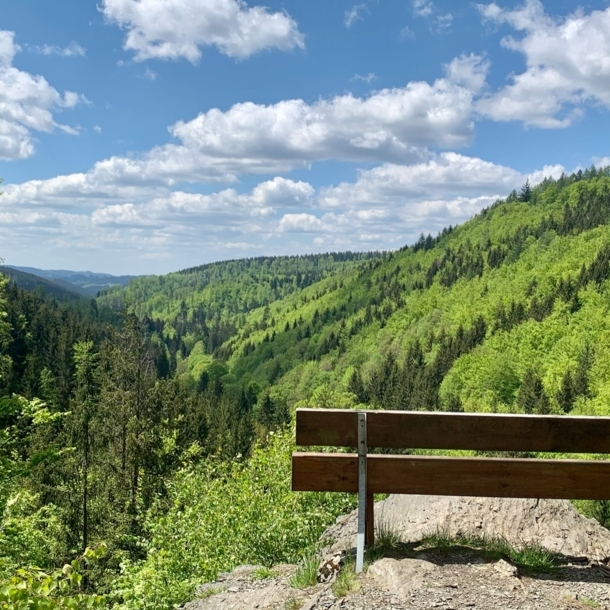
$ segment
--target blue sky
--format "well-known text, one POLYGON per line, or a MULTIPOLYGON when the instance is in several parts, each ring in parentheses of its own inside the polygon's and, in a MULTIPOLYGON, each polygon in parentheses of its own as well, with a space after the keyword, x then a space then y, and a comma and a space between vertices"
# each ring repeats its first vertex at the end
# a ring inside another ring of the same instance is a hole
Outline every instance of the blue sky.
POLYGON ((394 249, 415 240, 419 234, 461 222, 524 183, 593 164, 610 164, 610 10, 608 1, 450 2, 446 0, 283 1, 197 0, 65 0, 57 4, 35 0, 0 0, 0 175, 4 180, 0 202, 0 254, 8 264, 127 273, 162 273, 215 260, 251 256, 346 250, 394 249))

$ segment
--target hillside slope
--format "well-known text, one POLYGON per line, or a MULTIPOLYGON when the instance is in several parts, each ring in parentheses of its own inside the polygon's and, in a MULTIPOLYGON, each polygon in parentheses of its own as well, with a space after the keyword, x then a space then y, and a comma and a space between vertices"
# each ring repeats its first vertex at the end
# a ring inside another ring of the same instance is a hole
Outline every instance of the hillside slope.
POLYGON ((180 283, 181 274, 135 281, 129 289, 112 292, 110 298, 127 298, 138 312, 165 320, 164 336, 183 341, 181 358, 185 373, 196 377, 215 358, 225 364, 220 370, 229 384, 255 382, 261 387, 270 387, 273 397, 291 404, 350 406, 361 403, 393 408, 553 412, 608 413, 610 332, 608 320, 610 261, 610 169, 593 169, 556 180, 549 179, 530 190, 496 203, 460 227, 447 229, 437 237, 422 238, 413 246, 391 254, 353 261, 303 287, 291 283, 292 290, 272 290, 273 280, 295 276, 294 259, 283 259, 284 276, 270 266, 265 277, 229 271, 238 263, 218 263, 214 268, 226 281, 199 287, 194 277, 180 283), (232 311, 231 326, 212 342, 196 325, 202 302, 214 304, 219 322, 232 311), (256 302, 243 296, 253 290, 265 294, 256 302))

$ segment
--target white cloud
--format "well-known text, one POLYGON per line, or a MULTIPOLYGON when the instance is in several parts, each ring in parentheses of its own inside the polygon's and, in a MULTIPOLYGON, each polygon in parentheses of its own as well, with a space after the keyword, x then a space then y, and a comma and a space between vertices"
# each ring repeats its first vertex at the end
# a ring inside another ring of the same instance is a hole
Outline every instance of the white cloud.
MULTIPOLYGON (((561 166, 549 166, 529 174, 523 174, 511 168, 455 153, 444 153, 412 166, 387 164, 359 173, 358 180, 320 189, 316 202, 319 208, 342 218, 344 229, 333 231, 343 240, 349 235, 367 235, 368 247, 398 247, 416 239, 421 232, 437 232, 450 224, 462 223, 485 207, 522 185, 527 179, 534 185, 547 176, 558 177, 565 169, 561 166), (370 239, 370 235, 381 235, 379 240, 370 239)), ((324 237, 324 245, 331 246, 330 238, 324 237)), ((349 247, 356 248, 353 240, 349 247)))
POLYGON ((326 231, 328 228, 322 221, 312 214, 304 213, 292 213, 290 214, 285 214, 279 222, 278 229, 281 232, 315 232, 326 231))
POLYGON ((427 17, 431 15, 435 10, 434 3, 430 0, 413 0, 413 11, 415 15, 422 17, 427 17))
POLYGON ((177 59, 184 58, 194 63, 201 58, 201 47, 214 46, 223 54, 242 60, 264 49, 275 48, 286 50, 304 47, 304 36, 299 32, 297 23, 285 12, 272 13, 262 6, 249 7, 243 0, 103 0, 101 10, 109 21, 128 31, 123 48, 135 52, 135 60, 142 61, 153 58, 166 59, 177 59))
POLYGON ((485 87, 486 79, 490 66, 490 62, 482 56, 471 53, 470 55, 462 55, 454 59, 445 66, 447 77, 451 82, 464 87, 473 92, 478 93, 485 87))
POLYGON ((610 166, 610 156, 606 156, 604 157, 594 157, 593 156, 592 161, 595 166, 599 168, 606 167, 610 166))
POLYGON ((361 171, 357 181, 353 183, 343 183, 337 186, 322 189, 319 198, 320 206, 327 208, 357 208, 373 206, 394 207, 407 200, 461 196, 473 196, 488 195, 498 197, 523 184, 526 178, 514 169, 452 152, 448 152, 436 156, 424 162, 412 165, 385 164, 366 171, 361 171))
POLYGON ((451 13, 445 13, 447 14, 437 16, 436 23, 438 30, 443 30, 448 28, 452 25, 454 18, 451 13))
POLYGON ((99 125, 95 125, 94 124, 93 129, 96 133, 100 134, 102 133, 102 129, 99 125))
POLYGON ((169 269, 208 260, 210 251, 217 257, 234 249, 254 254, 262 247, 269 253, 281 254, 329 249, 377 249, 397 248, 416 239, 422 231, 435 233, 445 226, 462 222, 525 182, 537 183, 548 175, 559 176, 565 168, 554 165, 526 175, 508 167, 452 152, 434 155, 425 161, 411 165, 385 164, 359 173, 357 180, 315 190, 310 184, 279 177, 261 182, 246 193, 230 188, 207 194, 119 185, 101 187, 82 174, 14 186, 8 184, 0 201, 0 239, 11 244, 11 253, 27 249, 34 240, 40 252, 50 250, 85 253, 104 249, 105 258, 117 256, 117 265, 151 259, 168 261, 169 269))
POLYGON ((483 58, 472 56, 456 59, 446 67, 448 77, 438 79, 431 84, 424 82, 410 82, 404 88, 383 89, 361 98, 349 94, 308 104, 302 100, 288 100, 267 106, 250 103, 237 104, 225 112, 213 109, 188 122, 179 122, 170 128, 171 134, 180 141, 180 145, 169 145, 150 152, 147 163, 156 165, 156 175, 163 175, 173 170, 166 164, 172 164, 186 175, 201 173, 202 169, 211 175, 216 171, 226 180, 240 173, 281 172, 289 168, 306 166, 311 162, 329 159, 408 162, 421 157, 423 150, 431 146, 450 148, 468 145, 473 135, 472 111, 474 91, 472 87, 480 88, 488 66, 483 58))
POLYGON ((143 75, 143 77, 151 81, 155 81, 158 77, 158 75, 155 71, 151 70, 148 66, 146 69, 143 75))
POLYGON ((407 25, 402 28, 400 32, 400 39, 404 39, 408 38, 413 39, 415 38, 415 34, 411 28, 407 25))
POLYGON ((308 104, 302 100, 286 100, 267 106, 247 102, 235 105, 226 111, 212 109, 188 122, 178 122, 168 129, 176 141, 153 149, 139 156, 124 157, 116 156, 96 163, 87 173, 60 177, 43 183, 32 181, 28 187, 62 193, 66 187, 87 196, 109 196, 133 187, 172 188, 178 183, 203 181, 232 182, 242 174, 284 173, 296 168, 308 167, 312 162, 331 160, 409 163, 426 157, 428 147, 454 148, 468 145, 473 135, 474 127, 472 119, 473 99, 483 82, 488 66, 483 58, 473 55, 457 58, 445 67, 447 76, 431 83, 413 81, 402 88, 382 89, 362 98, 349 94, 308 104))
POLYGON ((524 54, 526 62, 526 71, 511 77, 511 83, 497 92, 479 101, 477 108, 484 115, 499 121, 519 120, 526 124, 546 128, 557 128, 569 126, 581 113, 583 104, 588 101, 610 107, 610 9, 590 11, 587 15, 582 9, 562 19, 552 18, 545 13, 542 3, 538 0, 527 0, 522 6, 513 10, 503 9, 495 3, 477 6, 485 20, 508 25, 524 34, 519 40, 509 36, 502 39, 502 46, 524 54))
MULTIPOLYGON (((413 0, 413 14, 418 17, 428 18, 432 21, 433 25, 431 29, 432 33, 440 33, 449 28, 452 24, 454 19, 452 13, 439 14, 437 7, 432 0, 413 0)), ((407 26, 406 31, 406 35, 411 35, 412 33, 407 26)))
POLYGON ((15 54, 20 51, 20 47, 14 43, 14 33, 9 31, 0 31, 0 159, 8 160, 25 158, 33 154, 35 146, 32 136, 33 131, 49 133, 58 128, 68 133, 78 133, 76 129, 56 122, 53 115, 54 110, 73 107, 79 103, 87 101, 85 97, 72 92, 67 92, 62 95, 41 76, 35 76, 17 69, 12 65, 15 54))
POLYGON ((63 57, 85 56, 86 52, 85 48, 81 46, 78 42, 73 41, 66 47, 61 47, 57 45, 51 45, 47 44, 39 46, 35 45, 27 45, 28 50, 33 53, 44 55, 57 55, 63 57))
POLYGON ((353 78, 350 80, 355 81, 361 81, 366 83, 369 84, 373 81, 377 79, 377 77, 374 73, 370 72, 365 76, 359 74, 355 74, 353 78))
POLYGON ((345 15, 344 22, 345 27, 349 29, 355 22, 359 20, 363 20, 361 13, 368 10, 366 3, 362 3, 354 5, 349 9, 345 11, 345 15))

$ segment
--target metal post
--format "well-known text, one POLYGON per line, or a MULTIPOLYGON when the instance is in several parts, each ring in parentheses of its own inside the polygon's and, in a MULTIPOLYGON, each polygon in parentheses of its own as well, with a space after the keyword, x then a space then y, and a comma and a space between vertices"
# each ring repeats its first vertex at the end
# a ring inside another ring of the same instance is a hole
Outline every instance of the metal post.
POLYGON ((366 412, 358 412, 358 521, 357 542, 356 573, 362 572, 363 566, 365 539, 366 519, 367 491, 367 437, 366 412))

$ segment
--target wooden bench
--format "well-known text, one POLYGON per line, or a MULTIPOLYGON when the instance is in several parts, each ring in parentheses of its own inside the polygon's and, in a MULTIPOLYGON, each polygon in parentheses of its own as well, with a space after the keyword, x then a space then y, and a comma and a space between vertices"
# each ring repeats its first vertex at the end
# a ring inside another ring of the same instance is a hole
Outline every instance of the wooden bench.
POLYGON ((417 494, 493 497, 610 500, 610 461, 555 459, 469 457, 369 454, 368 448, 400 449, 471 450, 495 452, 512 452, 610 454, 610 417, 585 417, 390 411, 360 411, 332 409, 298 409, 296 415, 296 442, 298 446, 328 446, 357 448, 357 453, 294 453, 292 457, 292 487, 293 491, 352 492, 359 493, 357 551, 357 572, 362 569, 364 546, 374 544, 374 493, 417 494))

